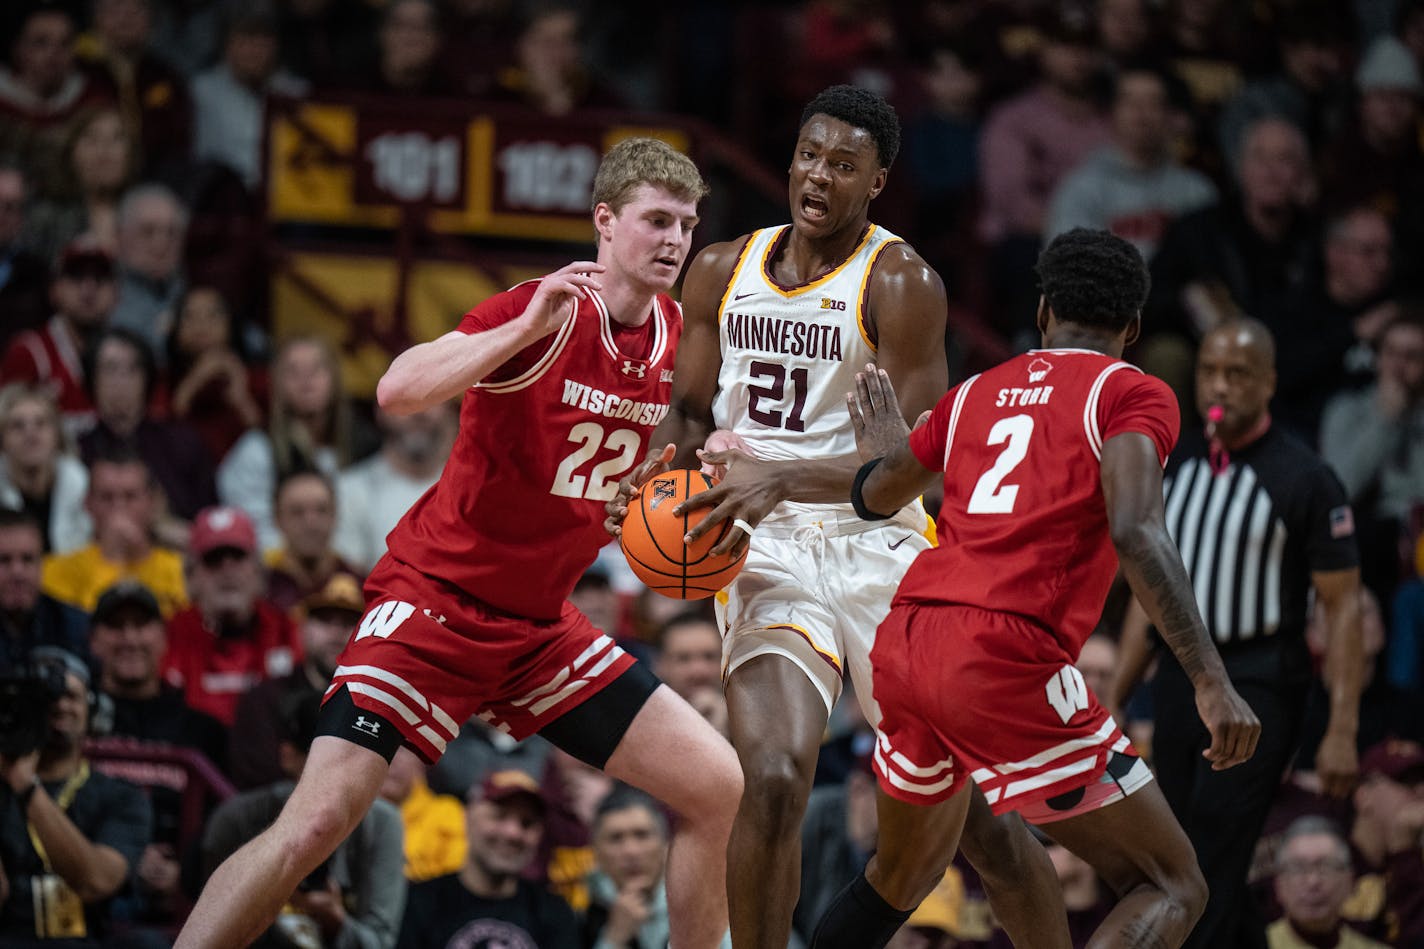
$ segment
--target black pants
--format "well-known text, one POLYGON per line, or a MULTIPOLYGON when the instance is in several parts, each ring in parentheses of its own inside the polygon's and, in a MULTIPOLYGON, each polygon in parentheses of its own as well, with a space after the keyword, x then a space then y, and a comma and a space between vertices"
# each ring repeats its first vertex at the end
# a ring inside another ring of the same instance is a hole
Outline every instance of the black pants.
POLYGON ((1176 663, 1165 655, 1154 681, 1156 721, 1153 740, 1153 761, 1162 791, 1194 847, 1210 892, 1204 914, 1185 945, 1191 947, 1265 948, 1264 928, 1246 884, 1254 852, 1271 804, 1298 743, 1304 703, 1304 688, 1283 688, 1280 682, 1232 678, 1234 685, 1262 722, 1262 734, 1255 754, 1247 763, 1216 773, 1201 752, 1210 746, 1210 736, 1198 716, 1191 684, 1176 663))

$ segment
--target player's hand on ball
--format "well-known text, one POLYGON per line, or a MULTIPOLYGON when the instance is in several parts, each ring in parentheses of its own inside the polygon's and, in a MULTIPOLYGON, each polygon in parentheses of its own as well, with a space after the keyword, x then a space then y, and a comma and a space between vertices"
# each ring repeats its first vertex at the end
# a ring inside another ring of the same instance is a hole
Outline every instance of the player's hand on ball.
MULTIPOLYGON (((736 449, 748 455, 755 454, 741 436, 732 431, 724 429, 717 429, 710 434, 704 442, 703 451, 707 453, 717 453, 736 449)), ((726 464, 709 463, 705 460, 701 467, 702 472, 719 481, 726 478, 726 464)))
POLYGON ((1196 701, 1199 714, 1211 737, 1211 746, 1203 752, 1203 757, 1212 762, 1213 770, 1222 771, 1251 759, 1261 733, 1261 723, 1250 707, 1227 681, 1196 689, 1196 701))
POLYGON ((623 521, 627 513, 629 501, 636 495, 639 488, 654 476, 667 472, 676 451, 676 446, 670 443, 659 450, 651 451, 645 460, 636 467, 620 481, 617 493, 605 505, 606 514, 605 529, 612 536, 617 537, 621 535, 623 521))
POLYGON ((705 468, 723 469, 726 475, 716 486, 692 496, 674 508, 677 515, 703 508, 710 508, 706 516, 688 531, 685 540, 690 544, 728 520, 735 526, 711 551, 716 556, 727 555, 738 559, 748 547, 751 532, 785 497, 781 469, 740 450, 699 451, 698 456, 705 468))
POLYGON ((847 404, 860 457, 865 462, 888 455, 892 450, 903 444, 910 430, 904 419, 888 374, 872 364, 868 364, 863 371, 856 373, 856 389, 847 394, 847 404))
POLYGON ((538 339, 558 330, 576 310, 579 300, 587 298, 590 291, 598 291, 603 288, 598 276, 607 270, 605 266, 591 261, 575 261, 544 277, 527 306, 521 318, 529 321, 538 339))

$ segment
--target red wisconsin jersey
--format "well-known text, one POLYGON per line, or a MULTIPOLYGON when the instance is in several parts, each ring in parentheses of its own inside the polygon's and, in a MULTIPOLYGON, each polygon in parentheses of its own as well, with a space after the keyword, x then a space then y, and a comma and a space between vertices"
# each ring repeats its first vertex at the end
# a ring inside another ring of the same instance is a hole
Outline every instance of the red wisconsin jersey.
POLYGON ((1121 360, 1083 349, 1031 351, 961 383, 940 400, 929 422, 911 433, 910 446, 925 467, 944 470, 944 500, 938 522, 940 545, 921 554, 904 577, 894 602, 959 604, 1020 615, 1047 629, 1075 659, 1098 619, 1117 566, 1100 485, 1100 451, 1107 438, 1135 431, 1151 438, 1164 465, 1177 437, 1180 411, 1168 385, 1121 360))
MULTIPOLYGON (((679 305, 665 295, 656 298, 650 318, 639 328, 625 328, 613 321, 600 297, 593 293, 560 329, 523 350, 464 395, 458 438, 440 480, 416 503, 387 538, 390 555, 425 574, 450 583, 494 607, 533 619, 555 620, 575 583, 609 539, 603 527, 605 502, 615 496, 620 479, 646 456, 648 435, 668 412, 675 352, 683 324, 679 305)), ((537 279, 490 298, 467 314, 458 329, 467 334, 487 330, 521 315, 538 286, 537 279)))
POLYGON ((68 329, 59 317, 55 315, 44 327, 18 334, 9 345, 0 364, 0 383, 23 382, 37 383, 54 394, 71 431, 85 431, 93 424, 94 408, 84 384, 81 355, 68 329))

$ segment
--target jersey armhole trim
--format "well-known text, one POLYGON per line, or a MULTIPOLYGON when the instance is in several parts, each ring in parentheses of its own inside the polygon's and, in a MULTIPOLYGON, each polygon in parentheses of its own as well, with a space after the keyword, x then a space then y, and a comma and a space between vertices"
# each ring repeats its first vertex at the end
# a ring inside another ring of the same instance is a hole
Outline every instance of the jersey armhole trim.
POLYGON ((1108 379, 1114 372, 1124 369, 1141 372, 1137 367, 1125 362, 1116 362, 1103 369, 1095 380, 1085 401, 1083 418, 1086 437, 1096 459, 1100 461, 1103 441, 1098 420, 1098 411, 1101 392, 1108 379))
POLYGON ((572 335, 577 321, 577 303, 574 303, 574 311, 560 328, 549 348, 532 367, 513 379, 504 382, 487 384, 480 381, 470 388, 481 389, 496 394, 504 394, 519 391, 533 384, 547 371, 562 352, 572 335))
POLYGON ((48 355, 38 334, 31 334, 27 333, 17 337, 17 341, 29 354, 39 380, 47 380, 53 376, 53 369, 48 355))
POLYGON ((878 352, 878 330, 875 339, 871 337, 866 324, 866 311, 868 307, 868 297, 871 281, 880 256, 885 249, 896 244, 904 244, 903 238, 893 237, 882 242, 871 252, 870 259, 865 269, 857 299, 856 323, 861 336, 873 352, 878 352))
POLYGON ((61 332, 56 319, 52 323, 54 330, 48 334, 53 341, 56 353, 72 379, 84 383, 83 362, 82 355, 67 332, 61 332))
POLYGON ((735 265, 726 282, 718 305, 717 316, 719 324, 722 320, 733 288, 737 285, 745 265, 752 255, 751 250, 762 234, 764 230, 755 230, 748 236, 737 258, 735 265))
POLYGON ((952 408, 947 430, 943 467, 943 471, 948 471, 949 459, 960 415, 966 401, 968 393, 974 382, 979 378, 978 373, 962 383, 957 394, 952 408))

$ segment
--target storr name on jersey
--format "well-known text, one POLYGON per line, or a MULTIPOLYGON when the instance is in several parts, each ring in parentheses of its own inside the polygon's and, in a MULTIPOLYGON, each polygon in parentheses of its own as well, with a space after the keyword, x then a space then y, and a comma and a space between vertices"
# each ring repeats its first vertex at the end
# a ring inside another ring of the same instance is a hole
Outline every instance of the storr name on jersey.
POLYGON ((563 386, 562 403, 586 411, 593 415, 607 418, 627 420, 635 424, 654 427, 664 419, 669 410, 669 403, 644 402, 632 400, 565 378, 563 386))

